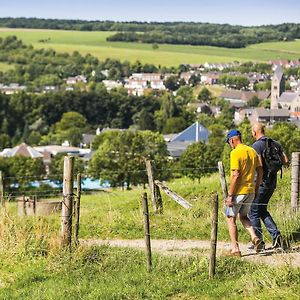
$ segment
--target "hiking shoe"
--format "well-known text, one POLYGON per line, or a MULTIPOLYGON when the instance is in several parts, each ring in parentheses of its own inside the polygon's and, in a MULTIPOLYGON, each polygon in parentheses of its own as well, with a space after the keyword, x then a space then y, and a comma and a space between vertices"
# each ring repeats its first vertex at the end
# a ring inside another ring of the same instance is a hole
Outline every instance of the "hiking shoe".
MULTIPOLYGON (((248 249, 246 250, 251 251, 256 250, 255 246, 256 245, 252 244, 246 248, 248 249)), ((262 244, 260 246, 261 250, 260 251, 266 250, 265 249, 265 242, 261 240, 260 243, 262 244)))
POLYGON ((283 248, 283 240, 280 234, 278 235, 277 235, 275 239, 274 239, 272 243, 272 247, 270 248, 274 249, 283 248))
POLYGON ((261 252, 263 251, 265 247, 265 243, 257 237, 255 238, 254 238, 252 242, 257 253, 261 252))
POLYGON ((248 250, 250 251, 255 250, 255 248, 254 244, 251 244, 251 245, 247 247, 247 251, 248 250))

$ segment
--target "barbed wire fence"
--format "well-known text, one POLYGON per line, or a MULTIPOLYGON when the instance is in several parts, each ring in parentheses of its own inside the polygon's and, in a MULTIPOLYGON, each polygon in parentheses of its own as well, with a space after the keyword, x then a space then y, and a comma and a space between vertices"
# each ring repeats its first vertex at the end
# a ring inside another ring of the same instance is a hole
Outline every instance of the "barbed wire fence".
MULTIPOLYGON (((86 179, 94 179, 87 174, 81 174, 79 183, 75 178, 74 170, 73 173, 68 175, 64 175, 62 183, 62 174, 54 174, 46 176, 23 176, 22 178, 29 182, 38 182, 45 185, 44 189, 29 189, 15 188, 6 192, 2 181, 8 180, 12 182, 19 180, 22 177, 6 177, 0 172, 0 194, 2 206, 7 201, 17 200, 30 203, 30 199, 43 200, 54 198, 58 199, 61 203, 70 212, 63 211, 61 216, 68 223, 67 230, 71 230, 72 223, 69 222, 75 213, 75 223, 79 224, 80 209, 75 204, 80 202, 80 196, 85 196, 95 192, 108 191, 103 194, 108 201, 108 214, 107 218, 112 226, 116 223, 116 219, 120 217, 121 212, 114 207, 114 203, 119 199, 119 194, 115 192, 115 189, 124 189, 124 185, 115 185, 113 189, 109 187, 95 191, 85 189, 81 183, 86 179), (68 176, 68 182, 72 181, 72 186, 71 191, 64 191, 64 182, 68 176), (58 185, 47 187, 50 182, 60 183, 59 187, 58 185), (73 198, 73 204, 65 200, 69 197, 73 198), (78 189, 79 187, 80 195, 78 195, 78 189), (73 185, 74 181, 77 184, 73 185)), ((300 226, 298 210, 299 188, 299 153, 293 155, 291 175, 291 187, 285 187, 291 190, 291 199, 285 199, 281 202, 267 204, 276 216, 281 217, 280 230, 283 235, 292 239, 297 235, 300 237, 300 226), (296 228, 294 224, 299 224, 299 228, 296 228), (291 211, 291 213, 286 212, 291 211)), ((159 191, 163 190, 162 186, 163 182, 158 182, 156 178, 155 172, 164 171, 168 171, 176 173, 184 173, 188 171, 214 173, 220 172, 219 166, 191 168, 152 168, 152 177, 149 173, 146 164, 144 169, 134 170, 128 171, 128 173, 148 177, 148 184, 150 188, 151 203, 154 211, 147 214, 151 217, 164 213, 162 202, 156 203, 156 201, 160 201, 167 196, 159 198, 158 192, 152 187, 156 186, 159 191), (149 182, 150 178, 153 183, 149 182)), ((85 218, 85 224, 82 225, 86 231, 90 230, 97 233, 100 229, 102 224, 96 221, 89 223, 90 218, 85 218)), ((98 208, 85 201, 80 205, 86 214, 96 215, 98 208)), ((169 190, 176 191, 180 194, 186 187, 186 181, 178 179, 175 186, 168 186, 169 190)), ((196 193, 186 201, 193 204, 202 199, 202 196, 196 193)), ((171 240, 175 241, 178 237, 182 237, 177 230, 173 230, 170 236, 171 240)), ((136 211, 131 213, 135 223, 140 221, 140 212, 136 211)), ((221 185, 216 181, 213 188, 210 192, 216 191, 220 192, 221 185)), ((177 215, 171 215, 172 223, 176 223, 177 215)), ((225 178, 225 171, 224 174, 219 173, 221 182, 225 178)), ((118 174, 118 171, 109 171, 110 174, 118 174)), ((68 245, 72 239, 67 234, 68 245)), ((140 193, 144 193, 144 187, 140 187, 140 193)), ((78 235, 79 227, 76 228, 77 240, 78 243, 78 235)), ((184 200, 185 196, 176 194, 184 200)), ((220 197, 219 202, 222 206, 222 197, 220 197)), ((221 187, 227 186, 225 179, 225 186, 223 182, 221 187)), ((213 220, 217 225, 219 220, 213 220)), ((210 201, 206 205, 212 205, 210 201)), ((214 236, 215 242, 216 247, 217 241, 214 236)), ((180 230, 180 225, 177 229, 180 230)), ((196 212, 192 210, 193 214, 196 212)))

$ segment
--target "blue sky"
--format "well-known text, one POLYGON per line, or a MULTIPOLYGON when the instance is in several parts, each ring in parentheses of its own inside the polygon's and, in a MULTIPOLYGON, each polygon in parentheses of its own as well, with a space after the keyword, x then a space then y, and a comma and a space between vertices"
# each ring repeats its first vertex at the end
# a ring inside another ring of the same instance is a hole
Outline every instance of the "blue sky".
POLYGON ((0 17, 28 17, 89 20, 148 21, 187 21, 249 25, 276 24, 287 22, 293 22, 300 23, 300 0, 286 0, 282 1, 274 0, 207 0, 168 0, 170 1, 159 0, 66 0, 0 0, 0 17))

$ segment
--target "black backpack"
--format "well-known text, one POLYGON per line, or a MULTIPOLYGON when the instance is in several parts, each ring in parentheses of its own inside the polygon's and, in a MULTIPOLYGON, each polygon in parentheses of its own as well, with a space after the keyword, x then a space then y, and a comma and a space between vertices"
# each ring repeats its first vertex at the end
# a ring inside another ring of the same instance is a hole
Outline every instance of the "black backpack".
POLYGON ((262 156, 268 171, 268 178, 271 173, 276 174, 280 169, 281 171, 281 179, 282 177, 283 157, 282 149, 281 149, 280 145, 273 140, 269 138, 266 138, 266 146, 264 150, 263 151, 262 156))

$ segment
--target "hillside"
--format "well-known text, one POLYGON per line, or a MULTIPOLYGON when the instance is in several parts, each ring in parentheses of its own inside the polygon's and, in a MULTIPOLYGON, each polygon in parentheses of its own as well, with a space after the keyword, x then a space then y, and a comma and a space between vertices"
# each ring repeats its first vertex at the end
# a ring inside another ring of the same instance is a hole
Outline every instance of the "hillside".
POLYGON ((74 20, 46 19, 32 18, 0 18, 0 27, 19 28, 52 29, 86 31, 104 31, 112 33, 106 38, 111 41, 138 42, 145 43, 199 45, 213 46, 231 48, 243 48, 248 45, 274 41, 291 41, 300 37, 300 24, 286 23, 277 25, 251 26, 244 26, 225 24, 220 24, 193 22, 133 22, 96 21, 74 20))
POLYGON ((218 47, 204 46, 174 45, 160 44, 158 48, 154 50, 151 44, 120 42, 109 42, 105 40, 112 32, 94 32, 51 30, 17 29, 0 28, 0 37, 5 37, 9 35, 15 35, 27 44, 31 44, 36 48, 51 48, 60 52, 70 52, 77 51, 84 55, 89 53, 101 60, 108 58, 118 59, 122 61, 126 60, 132 62, 139 60, 143 63, 147 63, 164 66, 176 66, 187 63, 194 64, 199 64, 207 62, 230 62, 237 61, 241 62, 248 61, 253 61, 266 62, 270 60, 287 59, 293 60, 300 58, 300 40, 295 41, 283 42, 264 43, 253 45, 240 49, 231 49, 218 47))
MULTIPOLYGON (((16 213, 16 203, 8 203, 6 212, 0 211, 0 255, 2 267, 0 271, 0 299, 159 299, 240 299, 244 298, 265 299, 295 299, 300 286, 299 267, 291 265, 286 255, 270 255, 265 261, 282 259, 283 266, 276 267, 269 265, 254 263, 245 258, 228 258, 222 255, 218 257, 215 279, 208 279, 208 271, 207 250, 190 249, 190 255, 174 254, 168 256, 153 252, 153 268, 151 273, 147 272, 145 254, 143 250, 135 250, 128 248, 115 248, 107 245, 97 246, 88 246, 84 244, 70 253, 59 248, 60 214, 42 217, 18 217, 16 213)), ((143 229, 142 216, 139 201, 143 188, 138 188, 131 191, 121 191, 117 189, 93 195, 82 195, 80 238, 111 239, 117 241, 118 237, 129 239, 143 238, 143 229)), ((194 207, 190 212, 185 210, 164 196, 164 215, 156 215, 151 212, 151 238, 156 239, 168 238, 173 245, 181 238, 186 240, 199 239, 210 239, 210 193, 215 189, 220 189, 217 173, 209 177, 202 178, 200 183, 182 178, 168 183, 170 187, 193 203, 194 207)), ((290 215, 288 194, 285 189, 290 180, 290 170, 286 170, 277 190, 270 208, 284 233, 299 229, 299 219, 296 214, 290 215)), ((220 196, 219 229, 219 240, 228 241, 228 235, 222 210, 222 200, 220 196)), ((247 237, 243 234, 240 239, 248 242, 247 237)))

